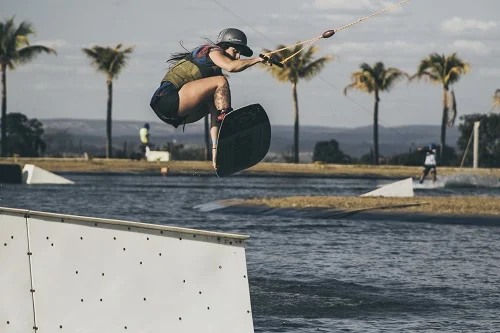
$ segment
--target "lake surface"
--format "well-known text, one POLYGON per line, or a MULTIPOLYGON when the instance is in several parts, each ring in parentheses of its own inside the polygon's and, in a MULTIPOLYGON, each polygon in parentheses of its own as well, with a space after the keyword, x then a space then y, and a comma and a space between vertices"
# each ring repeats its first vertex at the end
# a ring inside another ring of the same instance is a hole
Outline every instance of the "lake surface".
MULTIPOLYGON (((320 219, 210 213, 200 211, 194 206, 222 199, 289 196, 294 195, 360 195, 392 181, 387 180, 260 177, 234 177, 224 178, 189 176, 163 177, 158 175, 67 174, 63 175, 77 183, 73 185, 0 185, 0 206, 67 214, 120 219, 250 235, 246 243, 246 250, 255 332, 500 332, 500 227, 338 219, 320 219)), ((500 185, 495 177, 443 176, 436 185, 425 184, 416 188, 416 196, 454 195, 500 196, 500 185)))

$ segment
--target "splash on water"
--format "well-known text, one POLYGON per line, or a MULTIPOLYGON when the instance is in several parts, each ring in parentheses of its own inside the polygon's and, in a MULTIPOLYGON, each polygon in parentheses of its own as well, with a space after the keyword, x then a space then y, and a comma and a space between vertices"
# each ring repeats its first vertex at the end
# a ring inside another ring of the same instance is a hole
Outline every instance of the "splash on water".
POLYGON ((423 183, 421 184, 417 181, 414 182, 414 189, 426 189, 449 188, 500 188, 500 179, 496 176, 492 174, 483 175, 475 174, 458 174, 443 176, 439 176, 434 184, 430 178, 425 179, 423 183))
POLYGON ((424 190, 428 189, 430 190, 434 189, 443 188, 445 187, 445 182, 444 177, 440 177, 435 181, 437 182, 432 182, 432 179, 425 179, 423 183, 419 183, 418 179, 414 181, 413 186, 414 189, 424 190))

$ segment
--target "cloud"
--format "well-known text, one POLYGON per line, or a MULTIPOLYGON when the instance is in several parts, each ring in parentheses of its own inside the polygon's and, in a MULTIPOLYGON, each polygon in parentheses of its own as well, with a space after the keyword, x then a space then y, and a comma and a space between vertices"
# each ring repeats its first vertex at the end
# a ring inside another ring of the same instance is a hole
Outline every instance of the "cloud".
POLYGON ((83 53, 83 51, 81 54, 69 55, 64 55, 63 58, 69 62, 73 62, 71 63, 77 62, 81 62, 86 59, 83 53))
POLYGON ((348 43, 344 43, 334 44, 329 47, 330 50, 336 53, 343 52, 343 53, 352 52, 357 53, 364 52, 368 52, 372 50, 376 45, 375 43, 364 43, 350 42, 346 42, 348 43))
POLYGON ((458 17, 454 17, 445 21, 441 25, 441 30, 448 33, 456 33, 465 32, 470 30, 474 30, 487 31, 493 29, 497 27, 497 23, 493 21, 482 21, 470 19, 465 19, 458 17))
POLYGON ((372 54, 381 55, 413 54, 427 52, 435 48, 435 44, 410 43, 405 41, 396 40, 392 41, 388 41, 380 43, 371 42, 365 43, 350 42, 331 45, 328 49, 336 53, 350 54, 359 55, 368 55, 372 54))
POLYGON ((87 75, 91 73, 95 73, 97 72, 94 68, 90 66, 85 66, 87 67, 79 67, 75 69, 76 74, 81 75, 87 75))
POLYGON ((59 64, 52 64, 34 63, 30 63, 18 68, 16 71, 24 73, 69 73, 74 71, 74 67, 72 66, 65 65, 59 64))
POLYGON ((275 13, 271 13, 273 14, 269 14, 265 15, 267 16, 274 20, 291 21, 296 21, 303 22, 304 18, 303 13, 291 14, 286 14, 286 15, 275 13))
POLYGON ((495 78, 500 78, 500 67, 496 67, 498 68, 479 68, 479 75, 484 77, 495 78))
MULTIPOLYGON (((322 10, 327 10, 331 9, 338 10, 353 10, 357 11, 364 10, 376 11, 391 7, 398 2, 387 1, 383 0, 356 0, 358 1, 350 0, 316 0, 310 5, 307 4, 303 7, 311 7, 315 9, 322 10)), ((390 12, 395 13, 400 13, 404 11, 401 5, 390 10, 390 12)))
MULTIPOLYGON (((400 1, 396 2, 388 1, 381 1, 381 4, 379 9, 385 9, 400 3, 400 1)), ((404 4, 400 5, 402 6, 398 5, 398 6, 391 9, 387 12, 386 13, 388 14, 393 13, 391 14, 402 13, 404 12, 404 4)))
POLYGON ((461 50, 465 51, 469 51, 475 54, 480 55, 487 55, 491 53, 491 48, 486 45, 482 42, 481 41, 469 40, 456 40, 456 41, 452 43, 452 47, 461 50))
POLYGON ((44 81, 40 82, 37 82, 32 84, 31 86, 33 90, 37 91, 41 91, 45 92, 50 91, 63 91, 67 89, 68 83, 66 82, 53 82, 44 81))
MULTIPOLYGON (((357 61, 363 57, 370 59, 383 57, 385 59, 391 58, 393 60, 417 56, 423 56, 427 54, 443 48, 443 45, 436 43, 415 43, 399 40, 391 40, 393 41, 360 43, 354 42, 348 42, 330 45, 328 51, 341 58, 351 61, 357 61)), ((478 56, 487 56, 493 54, 494 48, 478 40, 472 40, 460 39, 446 45, 446 52, 466 52, 478 56)))
POLYGON ((372 10, 376 9, 375 3, 380 1, 364 0, 359 1, 347 0, 315 0, 312 5, 313 8, 322 10, 329 9, 336 9, 359 10, 368 9, 372 10))
POLYGON ((355 20, 359 18, 352 15, 342 14, 328 14, 326 15, 318 15, 318 18, 323 18, 330 22, 334 22, 345 23, 353 22, 355 20))
POLYGON ((33 86, 33 89, 37 91, 44 91, 49 89, 49 87, 47 83, 48 82, 43 82, 39 83, 35 83, 33 86))
MULTIPOLYGON (((82 44, 77 47, 82 48, 91 48, 95 46, 109 47, 113 48, 117 46, 118 44, 122 44, 122 49, 133 46, 137 46, 138 44, 137 43, 120 41, 118 42, 93 42, 82 44)), ((141 41, 137 42, 142 46, 147 46, 145 47, 152 45, 148 42, 142 42, 141 41)))

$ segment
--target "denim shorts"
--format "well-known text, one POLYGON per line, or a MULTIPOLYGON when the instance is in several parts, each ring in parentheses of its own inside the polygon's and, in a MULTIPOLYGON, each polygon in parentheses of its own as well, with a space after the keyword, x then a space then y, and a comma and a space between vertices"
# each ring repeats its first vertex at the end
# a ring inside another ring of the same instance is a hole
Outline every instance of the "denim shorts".
POLYGON ((150 105, 158 117, 163 121, 177 128, 181 124, 184 122, 185 118, 178 115, 179 101, 178 89, 169 81, 164 81, 161 85, 155 92, 151 100, 150 105))

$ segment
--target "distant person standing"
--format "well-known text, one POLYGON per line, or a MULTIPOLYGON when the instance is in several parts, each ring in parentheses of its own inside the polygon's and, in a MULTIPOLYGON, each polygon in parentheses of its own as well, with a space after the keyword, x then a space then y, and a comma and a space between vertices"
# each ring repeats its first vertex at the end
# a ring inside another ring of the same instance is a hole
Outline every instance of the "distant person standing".
POLYGON ((437 182, 436 181, 437 174, 436 167, 436 147, 434 144, 430 144, 426 147, 419 147, 418 150, 426 153, 424 164, 424 169, 420 178, 419 183, 422 184, 425 178, 429 173, 430 172, 432 176, 433 183, 437 182))
POLYGON ((141 144, 141 151, 143 155, 143 158, 145 158, 146 152, 146 148, 151 148, 150 145, 150 135, 149 131, 150 127, 148 123, 145 123, 143 127, 140 129, 139 133, 141 144))

